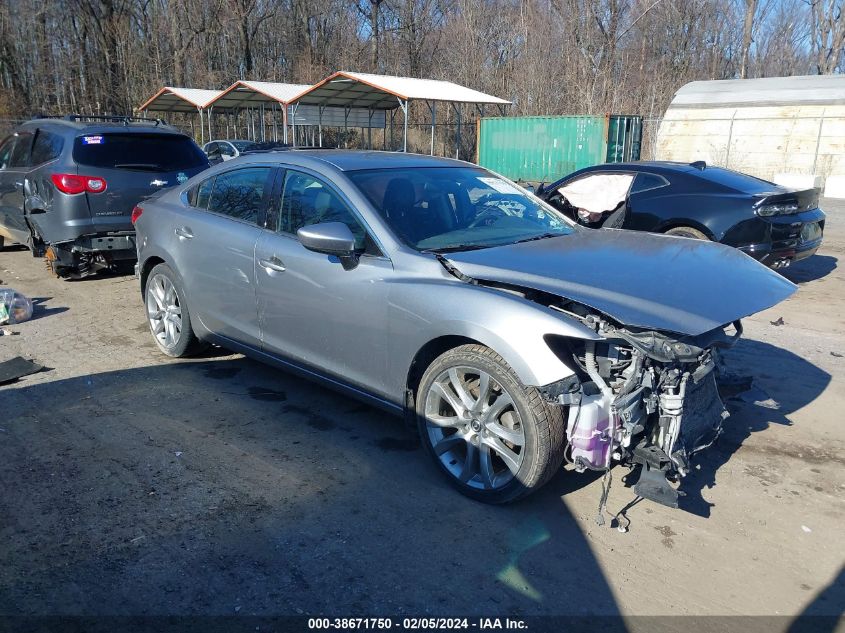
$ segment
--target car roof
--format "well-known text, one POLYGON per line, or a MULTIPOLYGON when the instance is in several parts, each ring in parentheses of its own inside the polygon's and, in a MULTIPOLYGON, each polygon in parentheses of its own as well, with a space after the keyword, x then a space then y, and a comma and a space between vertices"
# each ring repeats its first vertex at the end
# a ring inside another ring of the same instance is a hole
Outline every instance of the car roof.
POLYGON ((700 163, 689 163, 670 161, 632 161, 634 162, 611 163, 606 163, 588 167, 580 171, 648 171, 656 173, 665 172, 674 172, 695 173, 707 168, 708 166, 702 162, 700 163))
POLYGON ((183 134, 180 130, 158 119, 151 119, 147 121, 122 121, 62 118, 52 117, 41 117, 32 119, 21 124, 21 129, 36 127, 61 132, 69 131, 75 133, 83 131, 90 132, 112 132, 116 131, 132 133, 146 133, 183 134))
POLYGON ((386 151, 321 149, 298 150, 294 149, 274 150, 245 154, 240 160, 252 162, 265 162, 277 156, 287 161, 301 162, 300 160, 320 162, 331 165, 341 171, 353 171, 375 169, 392 169, 436 167, 458 167, 475 166, 462 161, 420 154, 386 151))

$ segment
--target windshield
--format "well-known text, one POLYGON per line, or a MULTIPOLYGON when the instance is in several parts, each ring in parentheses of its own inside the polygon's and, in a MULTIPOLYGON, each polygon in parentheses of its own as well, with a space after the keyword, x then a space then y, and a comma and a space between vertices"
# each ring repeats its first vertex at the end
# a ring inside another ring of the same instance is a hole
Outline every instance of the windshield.
POLYGON ((524 241, 570 234, 574 229, 564 216, 515 185, 480 168, 464 167, 438 167, 433 168, 370 170, 349 172, 348 176, 369 200, 397 235, 410 246, 418 250, 444 251, 491 247, 524 241))
POLYGON ((174 134, 114 133, 99 133, 76 137, 72 156, 78 164, 93 167, 162 172, 168 172, 208 166, 207 158, 200 148, 187 136, 174 134))

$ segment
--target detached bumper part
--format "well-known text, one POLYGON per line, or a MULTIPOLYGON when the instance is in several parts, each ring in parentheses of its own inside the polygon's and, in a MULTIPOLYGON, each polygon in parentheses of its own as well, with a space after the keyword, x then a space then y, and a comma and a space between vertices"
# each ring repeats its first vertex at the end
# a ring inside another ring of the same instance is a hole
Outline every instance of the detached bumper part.
POLYGON ((638 496, 672 508, 678 508, 679 491, 671 486, 667 478, 671 467, 671 462, 661 450, 651 445, 635 449, 635 460, 641 463, 642 467, 639 478, 633 488, 634 493, 638 496))

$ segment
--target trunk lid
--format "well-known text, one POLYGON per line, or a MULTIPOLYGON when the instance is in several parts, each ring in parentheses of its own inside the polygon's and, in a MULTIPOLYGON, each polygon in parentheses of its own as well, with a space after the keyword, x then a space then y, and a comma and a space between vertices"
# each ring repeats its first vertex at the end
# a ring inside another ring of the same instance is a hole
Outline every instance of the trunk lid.
POLYGON ((788 190, 780 192, 765 193, 756 195, 757 201, 754 207, 759 207, 776 204, 796 204, 797 208, 794 212, 795 214, 818 208, 819 193, 819 189, 814 188, 803 190, 788 190))

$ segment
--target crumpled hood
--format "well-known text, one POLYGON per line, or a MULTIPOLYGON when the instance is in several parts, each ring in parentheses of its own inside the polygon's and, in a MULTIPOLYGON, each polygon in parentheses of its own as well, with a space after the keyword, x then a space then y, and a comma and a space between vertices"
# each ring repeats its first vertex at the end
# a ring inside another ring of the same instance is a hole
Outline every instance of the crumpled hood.
POLYGON ((628 326, 693 335, 697 335, 770 307, 789 297, 797 288, 794 284, 736 249, 719 244, 691 239, 620 230, 596 230, 580 229, 570 235, 481 250, 449 253, 445 255, 461 272, 477 279, 533 288, 585 304, 628 326))

